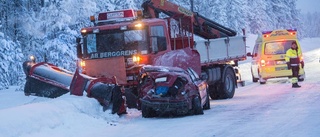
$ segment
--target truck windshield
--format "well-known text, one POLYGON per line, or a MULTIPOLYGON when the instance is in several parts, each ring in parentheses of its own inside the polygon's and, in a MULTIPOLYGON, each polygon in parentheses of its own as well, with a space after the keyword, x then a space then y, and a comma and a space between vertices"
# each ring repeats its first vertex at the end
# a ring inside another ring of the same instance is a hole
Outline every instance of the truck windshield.
POLYGON ((265 55, 273 55, 282 54, 286 54, 286 52, 291 46, 291 42, 292 44, 293 40, 290 40, 286 41, 278 41, 270 42, 266 43, 265 48, 265 55))
POLYGON ((109 31, 104 31, 99 33, 86 35, 84 39, 84 45, 86 50, 88 50, 84 52, 87 53, 90 59, 91 58, 103 58, 119 56, 129 56, 135 54, 147 54, 148 52, 148 44, 146 30, 128 30, 124 31, 116 30, 107 30, 109 31))

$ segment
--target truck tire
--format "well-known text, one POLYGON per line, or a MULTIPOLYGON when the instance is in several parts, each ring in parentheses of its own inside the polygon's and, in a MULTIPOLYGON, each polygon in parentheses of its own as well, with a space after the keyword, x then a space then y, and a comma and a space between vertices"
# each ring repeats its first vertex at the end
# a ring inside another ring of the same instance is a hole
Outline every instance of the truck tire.
POLYGON ((215 99, 219 99, 219 95, 218 90, 216 85, 209 85, 209 91, 208 89, 210 98, 214 100, 215 99))
POLYGON ((220 99, 234 98, 233 97, 235 92, 235 88, 236 82, 235 75, 233 69, 229 68, 227 68, 224 76, 224 82, 223 80, 219 89, 220 91, 220 99))
POLYGON ((232 68, 228 67, 230 68, 226 68, 225 71, 224 75, 221 77, 224 77, 223 80, 224 81, 220 80, 220 82, 214 85, 210 85, 209 88, 209 94, 212 100, 213 99, 222 99, 233 98, 235 92, 236 80, 235 74, 232 68))
POLYGON ((132 88, 127 88, 126 90, 125 88, 125 92, 124 94, 126 98, 126 103, 128 108, 137 108, 140 107, 136 104, 138 104, 138 95, 135 94, 136 91, 134 91, 138 89, 132 88))

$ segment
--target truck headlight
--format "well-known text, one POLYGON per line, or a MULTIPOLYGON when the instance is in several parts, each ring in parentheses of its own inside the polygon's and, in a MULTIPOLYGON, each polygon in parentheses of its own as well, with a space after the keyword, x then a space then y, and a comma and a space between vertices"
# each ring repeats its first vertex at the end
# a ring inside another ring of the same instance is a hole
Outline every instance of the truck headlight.
POLYGON ((141 62, 141 57, 136 55, 135 56, 134 55, 132 59, 133 63, 139 64, 140 60, 141 62))

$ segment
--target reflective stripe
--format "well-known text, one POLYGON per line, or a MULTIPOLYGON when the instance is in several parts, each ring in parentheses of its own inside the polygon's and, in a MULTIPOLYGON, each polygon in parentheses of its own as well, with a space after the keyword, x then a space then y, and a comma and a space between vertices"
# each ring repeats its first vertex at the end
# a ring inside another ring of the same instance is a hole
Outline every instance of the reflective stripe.
POLYGON ((298 82, 298 78, 296 77, 292 77, 291 82, 292 80, 293 85, 294 84, 298 82))
POLYGON ((298 66, 300 64, 291 64, 291 66, 298 66))

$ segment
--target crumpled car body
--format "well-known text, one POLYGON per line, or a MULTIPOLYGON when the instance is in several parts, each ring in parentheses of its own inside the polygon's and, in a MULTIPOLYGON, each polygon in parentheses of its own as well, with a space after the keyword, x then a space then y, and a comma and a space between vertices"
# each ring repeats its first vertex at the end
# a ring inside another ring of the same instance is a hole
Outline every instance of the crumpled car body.
POLYGON ((144 117, 167 116, 185 115, 189 114, 192 115, 203 114, 203 109, 210 109, 210 102, 208 93, 207 89, 208 86, 205 80, 201 80, 195 71, 190 68, 186 70, 176 67, 152 66, 148 65, 141 68, 139 76, 139 84, 138 88, 139 96, 140 100, 139 105, 142 112, 142 116, 144 117))

